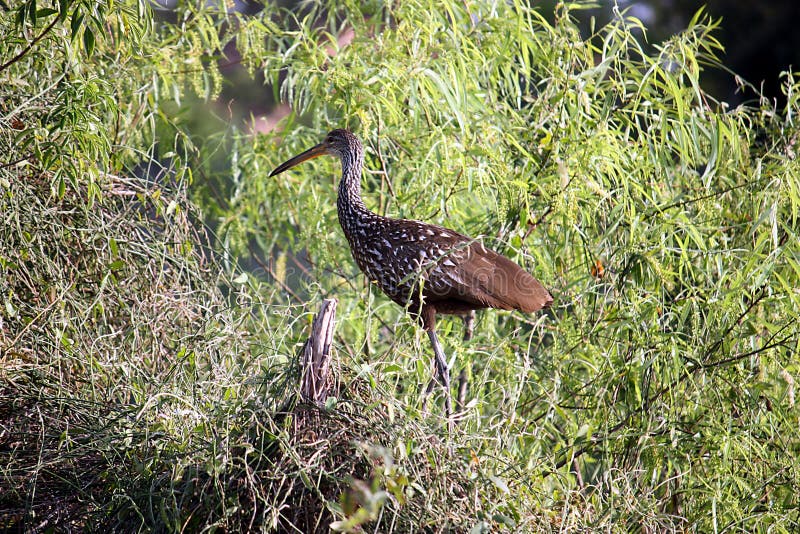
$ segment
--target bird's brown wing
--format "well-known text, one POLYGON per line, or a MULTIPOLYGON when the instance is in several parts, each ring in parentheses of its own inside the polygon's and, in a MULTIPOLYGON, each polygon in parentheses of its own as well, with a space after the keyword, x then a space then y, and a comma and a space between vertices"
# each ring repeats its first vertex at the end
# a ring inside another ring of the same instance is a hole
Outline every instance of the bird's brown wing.
POLYGON ((440 234, 443 251, 433 261, 426 280, 426 290, 431 296, 443 299, 455 299, 487 307, 510 310, 520 310, 527 313, 534 312, 550 305, 553 299, 549 292, 532 276, 518 265, 504 256, 484 247, 481 243, 449 230, 441 229, 440 234))
POLYGON ((528 313, 534 312, 550 305, 553 301, 552 295, 533 276, 509 259, 485 247, 480 242, 474 242, 469 245, 467 252, 457 266, 463 286, 455 289, 459 291, 468 291, 471 297, 494 308, 519 310, 528 313))

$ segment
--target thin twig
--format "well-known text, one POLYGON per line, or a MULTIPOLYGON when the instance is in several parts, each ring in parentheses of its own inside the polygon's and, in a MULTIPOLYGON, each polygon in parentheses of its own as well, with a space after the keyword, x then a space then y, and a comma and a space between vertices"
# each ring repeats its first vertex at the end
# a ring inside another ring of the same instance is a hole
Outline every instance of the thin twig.
POLYGON ((29 43, 27 47, 23 49, 20 53, 5 63, 0 66, 0 71, 4 70, 11 65, 18 61, 23 57, 42 39, 52 30, 59 20, 59 17, 56 17, 42 32, 42 33, 29 43))
POLYGON ((23 157, 18 159, 14 161, 8 163, 0 164, 0 169, 10 167, 27 160, 31 157, 29 156, 25 156, 23 157))
POLYGON ((748 182, 729 187, 709 194, 691 198, 663 206, 656 206, 650 209, 643 217, 647 218, 651 217, 657 214, 671 209, 683 207, 694 203, 709 199, 752 185, 757 185, 761 182, 765 181, 765 179, 749 181, 748 182))
POLYGON ((522 236, 522 241, 525 241, 529 236, 547 217, 552 211, 553 207, 552 204, 547 206, 543 214, 534 222, 529 222, 527 226, 527 230, 523 237, 522 236))

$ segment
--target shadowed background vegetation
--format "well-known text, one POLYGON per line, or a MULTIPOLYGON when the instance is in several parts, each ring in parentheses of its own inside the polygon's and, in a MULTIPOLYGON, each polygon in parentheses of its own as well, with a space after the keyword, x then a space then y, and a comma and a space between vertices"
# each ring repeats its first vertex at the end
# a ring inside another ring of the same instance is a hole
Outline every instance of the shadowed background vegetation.
POLYGON ((673 37, 645 50, 637 39, 643 24, 624 11, 582 35, 574 15, 586 5, 562 4, 552 18, 523 3, 416 2, 313 5, 294 12, 271 5, 249 16, 202 3, 182 3, 154 17, 149 3, 63 0, 2 7, 0 53, 0 270, 0 528, 11 530, 208 530, 437 532, 624 530, 793 531, 798 529, 800 414, 796 401, 800 258, 798 243, 797 83, 790 73, 781 77, 786 106, 759 99, 737 107, 723 106, 701 88, 704 68, 718 64, 717 21, 701 12, 673 37), (534 273, 554 293, 555 306, 542 316, 487 312, 479 314, 474 340, 462 344, 460 321, 442 320, 441 331, 455 374, 464 371, 469 385, 464 419, 450 436, 439 411, 421 415, 417 396, 430 375, 430 355, 422 331, 359 275, 336 221, 337 162, 321 159, 272 180, 267 172, 335 127, 354 129, 366 145, 365 203, 380 214, 426 220, 478 236, 534 273), (275 98, 291 106, 280 133, 258 134, 235 123, 199 127, 193 106, 218 99, 231 64, 265 78, 275 98), (320 301, 339 298, 331 400, 322 409, 299 402, 297 356, 320 301))

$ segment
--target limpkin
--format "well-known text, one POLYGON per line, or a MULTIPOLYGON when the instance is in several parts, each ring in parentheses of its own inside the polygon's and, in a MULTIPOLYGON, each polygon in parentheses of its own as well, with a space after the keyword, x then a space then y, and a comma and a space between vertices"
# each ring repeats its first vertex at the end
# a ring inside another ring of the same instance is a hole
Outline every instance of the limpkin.
MULTIPOLYGON (((338 189, 337 207, 339 222, 349 243, 352 254, 361 271, 391 299, 418 319, 429 336, 435 356, 436 375, 445 390, 445 410, 448 423, 451 416, 450 377, 443 349, 436 335, 436 314, 467 315, 478 309, 493 308, 531 313, 550 305, 553 299, 550 293, 531 275, 509 259, 485 247, 478 241, 446 228, 414 220, 394 219, 379 215, 369 210, 362 201, 360 184, 364 153, 360 140, 348 130, 338 129, 330 132, 322 142, 278 166, 269 176, 274 176, 307 160, 323 155, 339 156, 342 166, 342 176, 338 189)), ((433 378, 425 393, 430 394, 433 378)))

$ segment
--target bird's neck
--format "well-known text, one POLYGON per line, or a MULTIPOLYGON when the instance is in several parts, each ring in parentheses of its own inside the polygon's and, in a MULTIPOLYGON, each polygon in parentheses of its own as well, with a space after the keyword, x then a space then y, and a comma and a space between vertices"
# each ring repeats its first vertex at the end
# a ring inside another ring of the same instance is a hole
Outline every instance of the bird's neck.
POLYGON ((359 224, 378 216, 367 209, 361 197, 361 187, 360 183, 363 164, 363 154, 346 154, 341 157, 342 167, 342 177, 339 185, 337 201, 337 208, 340 224, 348 238, 354 235, 358 230, 359 224))

